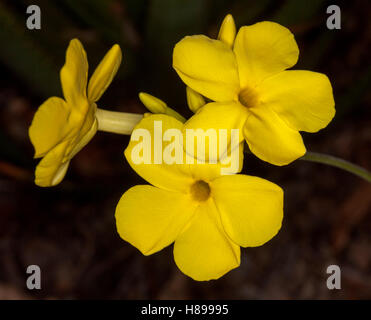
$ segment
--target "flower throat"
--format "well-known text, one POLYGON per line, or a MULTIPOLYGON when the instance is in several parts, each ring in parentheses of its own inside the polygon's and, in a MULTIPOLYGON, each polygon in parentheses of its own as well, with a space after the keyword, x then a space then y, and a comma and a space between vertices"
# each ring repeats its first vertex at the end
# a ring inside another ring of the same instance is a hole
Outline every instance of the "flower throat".
POLYGON ((251 108, 257 105, 258 101, 258 98, 256 93, 254 90, 247 87, 245 88, 244 88, 239 92, 238 99, 240 103, 244 106, 248 108, 251 108))
POLYGON ((202 180, 198 180, 200 181, 196 181, 191 187, 191 189, 190 191, 193 198, 194 199, 197 201, 205 201, 209 198, 210 194, 210 187, 208 183, 202 180))

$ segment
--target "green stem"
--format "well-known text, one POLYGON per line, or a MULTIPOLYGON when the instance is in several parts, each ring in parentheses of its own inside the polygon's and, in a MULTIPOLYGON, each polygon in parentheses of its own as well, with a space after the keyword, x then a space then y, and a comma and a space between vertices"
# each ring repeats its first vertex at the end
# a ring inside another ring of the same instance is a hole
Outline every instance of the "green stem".
MULTIPOLYGON (((336 167, 353 174, 371 183, 371 173, 364 168, 342 159, 330 155, 313 152, 307 152, 304 156, 298 159, 299 160, 314 162, 324 164, 331 166, 336 167)), ((248 154, 252 154, 252 153, 245 144, 244 152, 248 154)))
POLYGON ((365 169, 359 166, 342 159, 329 155, 313 152, 308 152, 302 157, 298 159, 308 161, 325 164, 342 169, 360 177, 367 181, 371 183, 371 173, 365 169))

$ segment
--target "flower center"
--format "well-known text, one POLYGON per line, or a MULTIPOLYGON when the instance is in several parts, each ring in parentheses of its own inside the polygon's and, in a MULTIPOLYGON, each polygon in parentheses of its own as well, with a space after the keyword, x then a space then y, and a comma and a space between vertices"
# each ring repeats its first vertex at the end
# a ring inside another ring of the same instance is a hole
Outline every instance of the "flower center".
POLYGON ((238 98, 240 103, 244 106, 248 108, 251 108, 257 105, 258 101, 258 97, 256 91, 248 87, 244 87, 239 93, 238 98))
POLYGON ((210 187, 208 183, 202 180, 198 180, 200 181, 196 181, 191 187, 191 189, 190 191, 193 198, 194 199, 197 201, 205 201, 209 198, 210 194, 210 187))

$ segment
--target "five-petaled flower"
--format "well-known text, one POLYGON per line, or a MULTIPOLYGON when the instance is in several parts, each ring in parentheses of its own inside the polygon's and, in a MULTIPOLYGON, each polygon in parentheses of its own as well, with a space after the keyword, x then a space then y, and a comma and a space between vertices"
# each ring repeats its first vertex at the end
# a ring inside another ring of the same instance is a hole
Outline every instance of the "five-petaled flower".
POLYGON ((214 101, 196 109, 197 113, 185 124, 185 128, 200 128, 205 129, 223 126, 241 129, 240 140, 245 139, 251 151, 262 160, 278 165, 285 165, 304 155, 306 150, 299 131, 315 132, 325 127, 334 116, 335 112, 331 83, 324 74, 301 70, 285 70, 295 65, 298 59, 299 50, 292 33, 286 28, 274 22, 260 22, 250 26, 242 26, 235 37, 236 31, 233 19, 229 14, 224 21, 217 40, 211 39, 203 35, 187 36, 175 45, 173 56, 173 66, 184 83, 196 92, 214 101))
MULTIPOLYGON (((132 153, 142 142, 132 138, 124 154, 133 169, 142 177, 153 185, 136 185, 124 193, 117 206, 115 213, 118 232, 122 238, 133 245, 146 255, 153 254, 174 242, 174 258, 177 265, 182 272, 196 280, 204 280, 217 279, 240 264, 240 247, 260 246, 276 235, 281 226, 283 215, 283 190, 275 184, 261 178, 239 174, 220 176, 220 164, 154 164, 153 150, 150 164, 135 164, 132 153)), ((182 130, 183 126, 182 122, 168 115, 158 114, 146 116, 134 129, 147 130, 154 141, 154 121, 162 121, 163 130, 172 129, 182 130)), ((177 141, 168 141, 161 146, 165 148, 177 141)), ((156 143, 151 141, 152 146, 156 143)))
POLYGON ((65 64, 61 70, 60 75, 64 98, 52 97, 45 101, 36 112, 29 130, 30 139, 35 149, 35 158, 43 158, 39 163, 35 172, 35 183, 40 186, 53 186, 59 183, 64 177, 71 159, 77 153, 92 139, 98 128, 98 123, 96 115, 97 109, 96 103, 110 84, 120 65, 122 57, 120 46, 116 45, 112 47, 98 66, 88 82, 88 64, 85 50, 78 39, 72 39, 68 47, 65 64))

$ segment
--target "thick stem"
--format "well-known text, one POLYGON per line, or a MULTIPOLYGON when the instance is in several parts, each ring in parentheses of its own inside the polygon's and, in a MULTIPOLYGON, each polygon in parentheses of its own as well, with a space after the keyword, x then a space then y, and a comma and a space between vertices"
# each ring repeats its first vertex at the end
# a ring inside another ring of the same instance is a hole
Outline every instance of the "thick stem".
POLYGON ((109 111, 98 108, 96 112, 96 117, 98 121, 98 130, 108 132, 127 135, 130 135, 136 124, 143 118, 143 114, 138 114, 130 113, 109 111))
POLYGON ((362 178, 367 181, 371 183, 371 173, 365 169, 357 165, 351 163, 342 159, 329 155, 312 152, 308 152, 302 157, 298 159, 308 161, 320 163, 336 167, 349 172, 362 178))

